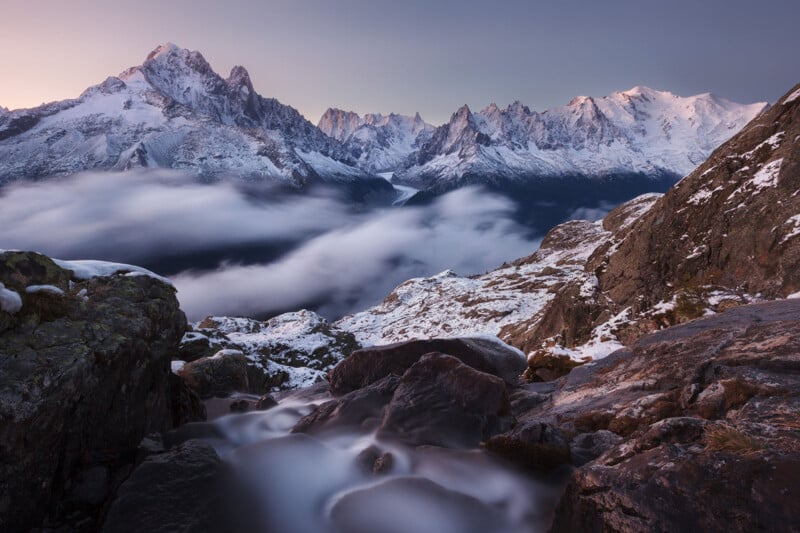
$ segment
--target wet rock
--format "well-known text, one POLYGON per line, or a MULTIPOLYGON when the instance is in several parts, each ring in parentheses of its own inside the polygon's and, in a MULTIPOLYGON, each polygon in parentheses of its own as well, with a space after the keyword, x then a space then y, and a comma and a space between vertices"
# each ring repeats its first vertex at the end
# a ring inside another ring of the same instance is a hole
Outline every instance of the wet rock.
POLYGON ((186 364, 178 370, 178 375, 185 380, 188 386, 198 394, 201 398, 205 399, 215 396, 225 396, 233 392, 241 391, 246 392, 249 388, 247 367, 248 363, 246 358, 241 352, 233 350, 222 350, 213 356, 200 359, 186 364))
POLYGON ((607 427, 621 430, 619 437, 607 441, 608 433, 600 431, 573 438, 573 450, 582 462, 581 451, 598 447, 602 453, 576 471, 559 505, 552 531, 794 531, 800 529, 800 518, 795 511, 800 492, 793 480, 800 474, 800 340, 796 334, 800 327, 800 300, 786 300, 741 307, 643 337, 628 350, 604 364, 582 366, 561 381, 551 400, 525 416, 545 417, 567 434, 584 425, 587 413, 604 414, 607 427))
POLYGON ((135 458, 137 445, 146 434, 169 429, 175 424, 171 401, 170 360, 187 325, 171 287, 151 277, 118 275, 81 280, 40 254, 25 252, 0 252, 0 282, 26 297, 21 310, 3 322, 0 332, 0 515, 0 529, 7 531, 26 530, 40 525, 45 519, 54 527, 71 527, 68 517, 79 511, 84 514, 77 519, 91 528, 100 511, 101 470, 108 469, 108 492, 114 491, 119 475, 135 458), (29 285, 54 285, 64 294, 46 293, 52 300, 29 300, 25 291, 29 285))
POLYGON ((111 506, 102 528, 103 532, 114 533, 146 531, 153 532, 196 531, 224 531, 225 524, 220 522, 223 516, 223 464, 211 446, 200 441, 190 440, 164 453, 149 456, 133 472, 121 487, 111 506))
POLYGON ((390 472, 394 464, 394 457, 391 453, 382 451, 375 446, 370 446, 362 451, 356 458, 356 462, 367 472, 374 474, 382 474, 390 472))
POLYGON ((229 408, 231 412, 242 413, 246 412, 250 410, 251 402, 245 399, 239 399, 231 402, 229 408))
POLYGON ((339 398, 324 403, 317 407, 313 412, 299 420, 291 432, 309 433, 329 429, 347 427, 358 427, 364 429, 374 429, 378 427, 383 419, 385 407, 392 398, 400 382, 400 377, 390 375, 366 387, 349 393, 339 398))
POLYGON ((530 470, 548 472, 570 462, 570 448, 559 430, 550 424, 537 422, 528 422, 515 427, 512 431, 493 437, 486 442, 485 448, 494 453, 530 470))
POLYGON ((393 436, 413 445, 429 444, 454 447, 474 446, 510 426, 512 420, 505 382, 496 376, 479 371, 449 355, 438 353, 431 353, 423 356, 405 372, 387 407, 379 434, 393 436))
POLYGON ((570 443, 570 454, 572 462, 575 466, 580 466, 598 457, 621 442, 623 438, 613 432, 606 430, 599 430, 588 433, 582 433, 574 437, 570 443))
POLYGON ((267 410, 278 405, 277 400, 269 394, 265 394, 259 398, 255 404, 254 409, 257 410, 267 410))
POLYGON ((519 377, 526 368, 525 358, 521 353, 490 339, 477 338, 444 339, 418 340, 358 350, 354 352, 331 371, 329 378, 332 394, 342 394, 364 387, 390 374, 401 376, 424 355, 431 352, 439 352, 451 355, 470 367, 501 378, 511 385, 517 384, 519 377))
POLYGON ((169 377, 170 391, 170 402, 172 413, 173 426, 176 427, 186 423, 206 420, 206 408, 199 396, 190 388, 183 378, 170 371, 169 377))

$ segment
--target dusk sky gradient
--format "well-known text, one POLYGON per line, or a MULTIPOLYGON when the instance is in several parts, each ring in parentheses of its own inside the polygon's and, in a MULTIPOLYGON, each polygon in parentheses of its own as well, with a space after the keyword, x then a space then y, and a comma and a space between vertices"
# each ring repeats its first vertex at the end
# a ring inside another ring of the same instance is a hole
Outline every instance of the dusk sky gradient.
POLYGON ((120 2, 91 0, 3 0, 0 11, 3 29, 0 33, 0 104, 11 109, 35 106, 43 102, 76 97, 86 88, 143 61, 148 52, 165 41, 199 51, 224 78, 236 63, 247 67, 257 91, 294 107, 315 123, 328 106, 357 111, 412 114, 418 110, 429 123, 442 123, 464 102, 478 110, 493 102, 503 106, 517 99, 537 110, 563 104, 578 94, 600 96, 640 84, 685 95, 710 91, 738 102, 774 101, 800 80, 800 3, 796 0, 686 0, 664 1, 640 0, 480 1, 464 0, 273 0, 184 0, 120 2))

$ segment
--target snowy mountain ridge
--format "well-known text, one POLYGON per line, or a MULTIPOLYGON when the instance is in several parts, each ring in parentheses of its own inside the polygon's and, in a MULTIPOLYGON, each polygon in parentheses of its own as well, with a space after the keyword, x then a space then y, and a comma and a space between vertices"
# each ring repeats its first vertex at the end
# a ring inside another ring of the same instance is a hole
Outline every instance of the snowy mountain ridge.
POLYGON ((252 179, 273 179, 297 188, 317 179, 352 182, 363 179, 385 188, 385 182, 372 178, 359 168, 339 143, 329 138, 293 108, 256 94, 247 70, 240 66, 234 67, 226 80, 218 75, 200 53, 165 44, 152 51, 143 63, 88 89, 78 98, 0 114, 0 183, 20 179, 64 175, 87 169, 110 169, 123 170, 136 167, 154 167, 187 169, 205 177, 232 175, 252 179))
POLYGON ((446 124, 435 127, 416 116, 366 114, 329 109, 315 126, 293 108, 256 93, 247 70, 237 65, 226 79, 216 73, 200 53, 165 43, 151 52, 143 63, 86 90, 80 97, 22 110, 0 109, 0 183, 72 174, 84 170, 122 170, 139 167, 181 168, 208 179, 228 176, 272 180, 298 188, 320 180, 352 184, 369 190, 392 193, 386 181, 375 178, 375 173, 394 173, 393 182, 439 193, 468 183, 533 182, 537 178, 582 177, 601 178, 620 174, 674 179, 691 171, 716 148, 767 107, 764 103, 741 105, 706 93, 685 98, 641 86, 599 98, 578 96, 564 106, 536 113, 518 101, 502 109, 493 103, 478 113, 463 105, 446 124))
POLYGON ((418 112, 414 117, 392 113, 388 115, 374 114, 367 114, 362 117, 353 112, 333 108, 329 108, 320 119, 318 126, 325 134, 345 144, 352 156, 357 159, 359 167, 375 173, 394 171, 405 166, 409 156, 417 152, 422 145, 431 138, 435 127, 423 121, 418 112))
POLYGON ((687 174, 708 157, 710 153, 768 107, 767 103, 738 104, 708 93, 687 97, 639 86, 599 98, 578 96, 565 105, 538 113, 517 101, 501 110, 495 103, 476 113, 465 105, 455 112, 448 123, 439 127, 403 170, 395 174, 396 181, 420 188, 451 188, 471 176, 501 176, 509 178, 576 176, 603 176, 618 173, 637 173, 649 176, 670 174, 676 177, 687 174))

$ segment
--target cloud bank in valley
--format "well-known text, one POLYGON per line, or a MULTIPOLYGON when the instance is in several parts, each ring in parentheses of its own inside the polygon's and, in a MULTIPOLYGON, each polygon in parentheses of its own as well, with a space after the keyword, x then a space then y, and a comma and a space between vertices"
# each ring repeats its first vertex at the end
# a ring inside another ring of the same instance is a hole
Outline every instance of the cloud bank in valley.
POLYGON ((247 264, 224 260, 212 270, 189 270, 172 275, 182 307, 193 320, 209 314, 262 316, 311 305, 330 318, 361 309, 379 301, 396 285, 411 277, 432 275, 448 268, 463 274, 480 273, 533 251, 539 243, 526 237, 526 231, 511 220, 514 207, 510 201, 474 188, 453 191, 428 206, 355 210, 332 194, 289 195, 273 194, 268 190, 243 189, 231 183, 201 184, 173 172, 151 171, 119 174, 89 173, 65 180, 13 186, 0 190, 0 248, 30 249, 67 259, 90 258, 138 263, 152 261, 167 255, 201 253, 243 245, 268 247, 273 243, 293 243, 290 250, 274 260, 247 264))

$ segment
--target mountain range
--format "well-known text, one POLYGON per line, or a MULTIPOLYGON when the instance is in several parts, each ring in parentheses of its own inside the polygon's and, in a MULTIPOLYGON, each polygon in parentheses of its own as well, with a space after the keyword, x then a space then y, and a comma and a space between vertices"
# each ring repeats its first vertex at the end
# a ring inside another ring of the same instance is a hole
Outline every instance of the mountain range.
POLYGON ((543 178, 615 178, 632 175, 648 191, 658 179, 671 183, 698 165, 716 148, 767 107, 767 103, 737 104, 707 93, 682 99, 670 93, 641 87, 600 98, 579 96, 565 106, 536 113, 518 101, 503 109, 494 104, 475 114, 465 105, 454 113, 448 123, 435 128, 417 116, 366 114, 328 109, 315 127, 294 108, 257 94, 246 69, 236 65, 226 79, 216 73, 200 53, 168 44, 153 49, 143 63, 86 90, 80 97, 20 110, 0 109, 0 183, 65 175, 87 170, 123 170, 138 167, 182 168, 209 180, 227 176, 273 181, 299 190, 313 183, 327 182, 379 193, 391 192, 390 186, 375 174, 383 173, 397 183, 438 193, 468 184, 532 183, 543 178))

